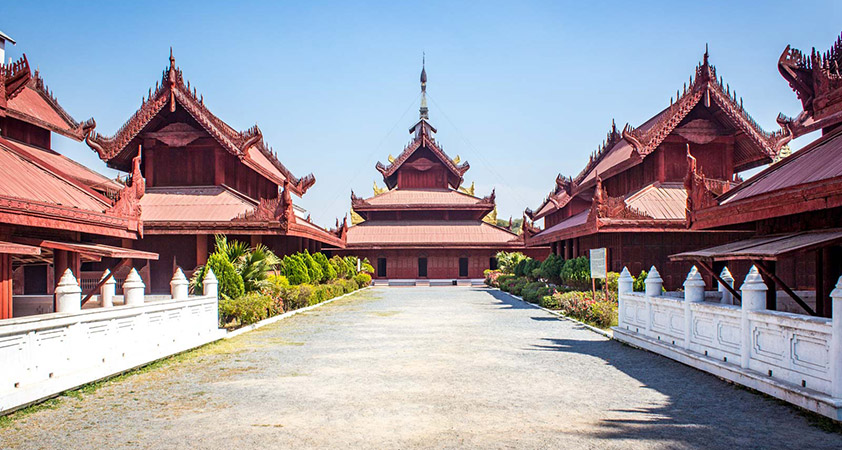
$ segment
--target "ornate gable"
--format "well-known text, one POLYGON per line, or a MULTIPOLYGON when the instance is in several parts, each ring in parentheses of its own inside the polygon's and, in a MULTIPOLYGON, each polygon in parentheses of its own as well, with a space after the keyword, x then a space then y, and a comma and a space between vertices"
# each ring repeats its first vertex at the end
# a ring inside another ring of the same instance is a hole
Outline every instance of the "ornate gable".
POLYGON ((244 131, 236 131, 208 110, 203 101, 203 96, 197 94, 195 87, 191 88, 189 80, 185 83, 181 69, 175 66, 175 60, 171 51, 169 67, 163 71, 161 83, 156 83, 155 90, 150 89, 147 97, 143 99, 141 106, 127 122, 112 136, 108 137, 95 132, 92 127, 85 134, 86 143, 105 161, 112 167, 125 169, 130 144, 154 117, 163 111, 166 106, 170 112, 175 112, 177 104, 184 108, 197 123, 227 151, 268 178, 273 179, 253 158, 250 154, 252 150, 257 152, 282 174, 285 180, 272 180, 280 184, 287 180, 292 190, 298 195, 302 195, 316 182, 312 173, 302 178, 295 177, 278 159, 274 151, 264 143, 261 131, 256 125, 244 131))
MULTIPOLYGON (((703 57, 703 62, 696 67, 695 76, 690 78, 689 83, 684 85, 683 91, 677 92, 676 99, 667 109, 657 116, 654 123, 640 128, 635 128, 627 124, 622 133, 623 138, 630 142, 641 156, 647 155, 655 150, 669 134, 673 132, 691 111, 703 100, 705 108, 715 104, 721 109, 732 124, 744 133, 771 161, 792 137, 788 130, 784 129, 771 133, 764 131, 759 125, 744 109, 742 101, 721 78, 717 79, 716 68, 709 64, 709 55, 707 50, 703 57)), ((685 134, 699 134, 702 124, 694 128, 690 122, 691 129, 683 130, 685 134)))
MULTIPOLYGON (((457 164, 445 154, 442 148, 432 135, 438 131, 424 119, 422 119, 410 129, 410 133, 415 133, 413 140, 407 145, 400 155, 387 165, 380 162, 376 163, 376 168, 383 176, 388 188, 392 189, 396 184, 395 174, 410 158, 417 151, 423 148, 428 149, 447 170, 451 175, 455 188, 462 184, 464 174, 471 167, 467 161, 457 164)), ((431 161, 429 162, 434 164, 437 162, 431 161)))

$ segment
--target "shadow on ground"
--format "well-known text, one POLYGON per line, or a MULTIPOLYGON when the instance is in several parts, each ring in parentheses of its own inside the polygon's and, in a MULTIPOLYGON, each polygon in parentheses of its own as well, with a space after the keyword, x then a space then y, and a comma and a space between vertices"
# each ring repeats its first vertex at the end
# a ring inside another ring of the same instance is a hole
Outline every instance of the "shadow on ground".
MULTIPOLYGON (((572 353, 594 357, 639 382, 641 389, 653 390, 668 398, 666 404, 624 409, 620 408, 607 410, 605 416, 612 416, 599 421, 589 431, 578 433, 595 439, 663 442, 667 447, 699 448, 842 448, 842 436, 824 431, 815 426, 809 426, 805 413, 786 403, 753 392, 667 358, 602 337, 583 326, 569 321, 560 321, 574 330, 589 333, 581 339, 546 337, 526 349, 533 351, 572 353), (789 439, 770 442, 765 436, 780 436, 785 434, 789 439)), ((559 321, 557 317, 540 314, 540 310, 497 290, 484 290, 495 299, 500 309, 535 309, 538 314, 530 319, 541 322, 559 321)), ((587 374, 583 374, 583 388, 588 388, 587 374)), ((592 392, 595 396, 612 394, 598 391, 592 392)), ((576 334, 569 331, 560 334, 576 334)))

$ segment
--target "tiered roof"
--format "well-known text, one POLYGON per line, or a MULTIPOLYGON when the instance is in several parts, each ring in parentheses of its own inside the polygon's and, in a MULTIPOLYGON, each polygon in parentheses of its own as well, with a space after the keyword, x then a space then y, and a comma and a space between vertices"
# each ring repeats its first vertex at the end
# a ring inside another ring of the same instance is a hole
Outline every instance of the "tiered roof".
POLYGON ((678 127, 691 111, 701 102, 708 107, 712 104, 716 104, 730 124, 741 131, 745 138, 737 140, 735 147, 735 170, 741 171, 772 161, 792 136, 788 130, 784 129, 771 133, 764 131, 759 125, 744 109, 742 99, 717 75, 715 67, 709 63, 709 55, 706 51, 694 74, 670 102, 669 106, 636 128, 626 124, 622 131, 618 130, 614 122, 601 146, 592 154, 584 169, 575 177, 557 176, 555 188, 535 211, 527 208, 526 214, 535 221, 563 208, 573 197, 582 196, 589 197, 599 178, 606 179, 639 164, 660 145, 669 134, 675 132, 689 140, 703 142, 712 138, 715 132, 706 124, 694 120, 678 127))
POLYGON ((262 132, 256 125, 244 131, 237 131, 209 111, 203 101, 203 96, 197 95, 195 87, 191 88, 189 81, 185 82, 181 69, 175 65, 175 60, 171 51, 169 67, 163 71, 161 83, 156 83, 155 91, 149 90, 148 97, 144 97, 140 109, 112 136, 108 137, 99 134, 90 129, 86 136, 86 142, 110 167, 126 170, 137 146, 130 144, 139 134, 166 106, 170 112, 175 112, 177 104, 186 110, 197 123, 225 149, 249 167, 280 186, 288 182, 291 190, 297 195, 302 196, 315 182, 315 177, 311 174, 301 178, 295 177, 278 159, 274 151, 264 142, 262 132))

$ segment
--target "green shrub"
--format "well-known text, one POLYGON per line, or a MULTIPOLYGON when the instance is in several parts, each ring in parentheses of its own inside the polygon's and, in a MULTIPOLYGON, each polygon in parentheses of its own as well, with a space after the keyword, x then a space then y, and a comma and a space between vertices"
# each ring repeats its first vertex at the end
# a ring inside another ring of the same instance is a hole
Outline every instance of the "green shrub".
POLYGON ((365 273, 360 273, 354 276, 354 280, 360 288, 362 288, 368 286, 371 282, 371 277, 369 274, 365 273))
POLYGON ((241 297, 244 293, 244 283, 242 277, 237 271, 234 265, 228 260, 224 254, 218 253, 210 254, 207 264, 198 269, 194 274, 193 278, 194 286, 194 292, 200 295, 203 288, 202 282, 207 272, 208 267, 212 270, 218 281, 218 293, 220 298, 226 298, 231 299, 241 297))
POLYGON ((298 285, 312 282, 311 281, 307 267, 300 254, 296 254, 283 257, 283 264, 284 270, 283 275, 285 275, 291 285, 298 285))
POLYGON ((647 271, 642 270, 640 274, 634 279, 633 286, 633 290, 636 292, 645 292, 645 281, 648 275, 647 271))
POLYGON ((539 268, 540 270, 540 277, 553 283, 557 283, 561 281, 560 276, 561 269, 564 263, 564 259, 560 256, 550 254, 541 264, 539 268))
POLYGON ((522 298, 526 301, 532 303, 538 303, 542 297, 549 293, 549 288, 544 282, 538 281, 533 281, 535 282, 530 282, 525 285, 522 290, 522 298))
POLYGON ((496 254, 497 263, 498 269, 504 273, 512 274, 516 265, 523 259, 527 258, 523 253, 517 252, 507 252, 501 251, 496 254))
POLYGON ((312 255, 312 257, 316 263, 320 266, 322 274, 320 281, 323 283, 327 282, 336 278, 337 275, 335 269, 331 265, 325 255, 321 253, 316 253, 312 255))
POLYGON ((517 296, 521 296, 523 290, 529 281, 524 277, 518 277, 515 281, 511 286, 511 293, 517 296))
POLYGON ((311 283, 317 283, 322 280, 323 273, 321 267, 307 250, 303 252, 298 253, 301 259, 304 263, 307 269, 308 274, 311 283))
POLYGON ((545 308, 552 309, 558 309, 559 305, 555 295, 545 295, 539 300, 539 305, 545 308))
POLYGON ((570 291, 570 292, 558 293, 542 298, 541 303, 545 307, 559 310, 566 315, 602 328, 607 328, 617 323, 617 303, 613 300, 606 300, 604 294, 598 291, 595 299, 591 291, 570 291))
POLYGON ((228 298, 220 299, 219 304, 219 313, 220 321, 223 326, 230 324, 235 324, 241 326, 251 324, 267 318, 273 315, 279 314, 283 310, 278 310, 271 296, 256 292, 252 292, 236 298, 228 298))
POLYGON ((560 273, 561 282, 570 286, 585 288, 589 287, 590 281, 590 268, 589 259, 583 255, 582 257, 566 260, 562 266, 560 273))

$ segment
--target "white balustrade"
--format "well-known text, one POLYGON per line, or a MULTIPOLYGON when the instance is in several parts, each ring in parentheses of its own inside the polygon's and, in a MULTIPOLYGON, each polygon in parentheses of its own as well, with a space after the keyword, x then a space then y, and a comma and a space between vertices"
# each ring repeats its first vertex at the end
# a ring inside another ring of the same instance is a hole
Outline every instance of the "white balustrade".
MULTIPOLYGON (((631 275, 624 269, 619 282, 619 325, 613 330, 615 338, 663 355, 761 391, 838 420, 842 420, 842 276, 832 294, 834 320, 765 309, 767 286, 756 268, 752 267, 741 287, 741 306, 732 306, 732 296, 717 282, 717 287, 724 299, 719 302, 705 302, 705 283, 696 267, 692 268, 685 281, 683 301, 661 293, 662 280, 654 266, 647 277, 645 293, 633 292, 631 275)), ((730 273, 726 267, 720 277, 728 284, 734 283, 730 273)))
POLYGON ((0 414, 47 397, 219 339, 224 334, 218 330, 218 300, 216 294, 216 280, 210 271, 205 283, 206 296, 183 296, 182 281, 187 281, 182 271, 177 271, 173 276, 174 296, 164 300, 144 301, 142 282, 134 269, 124 285, 126 306, 81 309, 81 289, 71 271, 67 269, 55 290, 60 312, 0 320, 0 390, 0 414))

